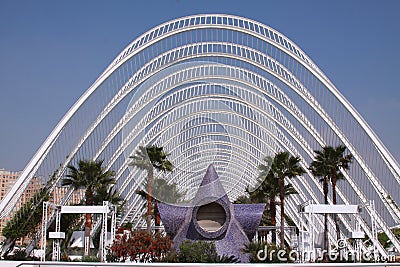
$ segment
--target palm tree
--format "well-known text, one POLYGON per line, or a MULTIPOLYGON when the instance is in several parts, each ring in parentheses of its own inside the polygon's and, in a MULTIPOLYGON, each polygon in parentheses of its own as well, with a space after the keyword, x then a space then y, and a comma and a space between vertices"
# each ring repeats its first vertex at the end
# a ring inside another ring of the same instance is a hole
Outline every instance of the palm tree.
MULTIPOLYGON (((318 160, 319 161, 315 160, 311 163, 309 168, 314 176, 319 177, 323 177, 318 180, 323 183, 324 204, 328 204, 329 182, 329 180, 326 169, 323 164, 322 164, 316 162, 323 162, 326 160, 323 156, 324 155, 318 155, 319 150, 314 152, 317 153, 316 159, 318 158, 318 160)), ((326 212, 324 215, 324 251, 328 251, 328 215, 326 212)), ((327 257, 328 256, 324 255, 324 261, 327 261, 327 257)))
MULTIPOLYGON (((336 205, 337 203, 337 197, 336 188, 338 180, 344 179, 343 170, 349 170, 353 158, 352 154, 344 155, 346 147, 342 145, 335 147, 330 146, 326 146, 320 151, 314 151, 316 155, 314 161, 310 164, 310 169, 313 174, 318 177, 322 177, 321 181, 323 181, 324 200, 325 204, 328 204, 329 182, 330 181, 332 185, 332 196, 333 204, 336 205)), ((337 240, 341 239, 340 238, 340 230, 339 228, 337 214, 335 214, 334 219, 336 228, 336 232, 337 240)), ((325 220, 324 239, 327 241, 324 241, 324 248, 328 248, 327 239, 327 215, 325 215, 325 220)))
MULTIPOLYGON (((275 178, 274 174, 271 170, 271 166, 273 161, 272 157, 267 156, 263 159, 265 163, 258 166, 259 171, 258 182, 259 186, 256 190, 252 190, 252 191, 248 188, 246 188, 246 195, 238 197, 235 202, 237 204, 260 203, 268 203, 268 207, 265 211, 268 215, 263 214, 262 225, 267 225, 276 226, 276 205, 281 204, 275 200, 280 195, 279 180, 275 178)), ((290 183, 284 185, 284 196, 288 196, 292 194, 296 194, 298 193, 290 183)), ((273 230, 272 235, 272 243, 276 245, 276 232, 277 231, 273 230)))
MULTIPOLYGON (((273 157, 268 156, 263 159, 266 164, 259 164, 258 168, 260 172, 258 178, 261 182, 260 187, 256 190, 260 190, 264 194, 264 198, 269 205, 268 210, 270 221, 270 226, 276 226, 276 198, 279 194, 279 189, 278 180, 274 178, 274 174, 271 170, 271 166, 273 161, 273 157)), ((272 230, 272 243, 276 245, 276 230, 272 230)))
POLYGON ((167 172, 172 172, 173 166, 171 162, 167 158, 168 154, 163 150, 163 147, 159 147, 155 145, 151 145, 146 147, 140 146, 134 155, 130 157, 134 160, 130 165, 147 171, 147 220, 146 220, 148 232, 151 232, 151 226, 152 194, 153 184, 154 168, 158 171, 167 172))
MULTIPOLYGON (((185 194, 178 191, 175 183, 168 184, 168 181, 162 178, 158 178, 154 180, 153 189, 153 196, 151 196, 152 201, 154 209, 155 226, 161 226, 161 221, 160 214, 158 208, 158 203, 161 201, 168 203, 178 203, 185 194)), ((137 190, 136 193, 140 195, 142 198, 147 199, 149 195, 143 190, 137 190)))
POLYGON ((303 174, 306 171, 299 165, 300 159, 299 157, 290 156, 288 152, 281 152, 276 154, 272 161, 271 166, 271 171, 274 178, 278 179, 279 190, 280 206, 281 211, 280 214, 281 221, 280 230, 280 240, 281 242, 280 245, 282 249, 284 246, 284 211, 285 189, 285 179, 286 177, 290 179, 303 174))
MULTIPOLYGON (((261 186, 261 190, 264 192, 269 204, 269 209, 268 209, 270 217, 270 225, 272 226, 276 226, 276 205, 281 203, 277 202, 276 203, 276 198, 280 195, 280 191, 278 179, 275 179, 275 178, 272 172, 269 172, 261 186)), ((293 194, 298 194, 298 193, 290 183, 284 185, 284 196, 286 197, 293 194)), ((272 235, 272 243, 276 245, 276 232, 277 231, 273 230, 272 235)))
MULTIPOLYGON (((256 191, 261 191, 264 197, 264 201, 266 201, 269 205, 268 211, 270 219, 270 226, 276 226, 276 205, 281 203, 276 203, 276 198, 280 195, 279 180, 275 178, 273 171, 271 170, 271 166, 274 159, 268 156, 263 159, 266 164, 259 164, 258 168, 260 172, 259 176, 260 186, 256 191)), ((284 187, 284 197, 289 195, 298 193, 291 184, 285 184, 284 187)), ((276 245, 276 232, 277 231, 273 230, 272 235, 272 243, 276 245)))
MULTIPOLYGON (((64 186, 66 185, 71 186, 75 189, 85 188, 85 205, 89 206, 94 204, 94 196, 98 189, 115 183, 114 178, 114 171, 106 171, 102 166, 103 160, 96 161, 90 160, 80 160, 78 163, 78 168, 72 165, 67 166, 69 172, 63 180, 61 184, 64 186)), ((92 225, 91 214, 87 213, 85 216, 85 230, 84 255, 88 256, 90 252, 90 232, 92 225)))

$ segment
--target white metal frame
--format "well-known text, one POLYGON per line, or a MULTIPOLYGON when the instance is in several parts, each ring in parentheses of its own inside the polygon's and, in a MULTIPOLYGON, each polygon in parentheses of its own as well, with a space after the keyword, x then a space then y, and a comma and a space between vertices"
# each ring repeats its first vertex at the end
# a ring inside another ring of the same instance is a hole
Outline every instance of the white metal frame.
MULTIPOLYGON (((48 228, 49 214, 54 214, 56 222, 55 223, 55 231, 49 233, 49 238, 54 239, 53 244, 53 252, 52 261, 60 261, 60 241, 62 234, 60 231, 61 214, 83 214, 87 213, 96 214, 102 214, 102 224, 100 239, 100 247, 99 249, 101 262, 105 262, 106 258, 106 247, 114 240, 116 232, 116 206, 111 204, 107 201, 103 201, 103 206, 62 206, 49 202, 43 202, 42 227, 42 234, 41 238, 42 242, 41 247, 43 253, 40 261, 45 261, 47 238, 46 232, 48 228), (109 241, 107 238, 107 217, 111 212, 111 236, 109 241)), ((85 248, 89 248, 90 244, 90 239, 85 239, 85 248)))
MULTIPOLYGON (((360 209, 362 207, 368 207, 372 210, 375 210, 373 201, 371 201, 362 205, 343 205, 321 204, 313 204, 309 201, 299 205, 301 217, 306 219, 301 221, 300 231, 301 237, 300 249, 301 255, 301 262, 315 262, 317 254, 315 246, 315 231, 316 233, 315 221, 317 217, 314 215, 321 214, 349 214, 354 216, 356 222, 350 233, 364 234, 360 228, 361 219, 359 215, 360 209)), ((371 226, 372 236, 371 240, 373 245, 373 254, 376 263, 378 256, 378 251, 380 247, 377 237, 376 218, 374 213, 370 213, 371 219, 371 226)), ((352 236, 344 237, 343 241, 347 240, 347 238, 353 238, 357 241, 353 249, 358 252, 355 255, 361 263, 361 256, 362 250, 366 251, 367 250, 359 238, 365 237, 360 235, 356 236, 352 236)), ((350 248, 350 244, 346 241, 348 248, 350 248)), ((338 240, 335 245, 338 246, 339 242, 338 240)), ((383 252, 382 255, 386 255, 383 252)))

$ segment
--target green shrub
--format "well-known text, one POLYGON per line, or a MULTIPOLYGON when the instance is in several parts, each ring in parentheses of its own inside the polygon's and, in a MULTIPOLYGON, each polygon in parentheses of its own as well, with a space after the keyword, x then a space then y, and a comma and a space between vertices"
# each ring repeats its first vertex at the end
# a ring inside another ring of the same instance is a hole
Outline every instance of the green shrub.
POLYGON ((13 255, 7 259, 11 260, 20 261, 25 261, 27 260, 25 250, 18 250, 14 252, 14 255, 13 255))
POLYGON ((178 258, 178 254, 174 248, 172 247, 171 246, 171 250, 162 257, 161 258, 157 258, 153 259, 153 262, 160 262, 173 263, 177 263, 179 262, 178 258))
POLYGON ((107 263, 118 262, 119 260, 117 256, 109 249, 107 251, 106 257, 106 261, 107 263))
POLYGON ((178 258, 179 262, 192 263, 208 263, 213 261, 218 256, 214 242, 200 241, 191 242, 188 240, 184 240, 186 241, 182 242, 179 248, 178 258))
POLYGON ((216 249, 214 242, 201 241, 197 241, 191 242, 188 240, 182 242, 179 248, 178 261, 182 263, 236 263, 240 261, 234 256, 221 255, 223 256, 218 255, 216 249))
POLYGON ((100 259, 98 257, 94 256, 83 256, 81 260, 83 262, 100 262, 100 259))

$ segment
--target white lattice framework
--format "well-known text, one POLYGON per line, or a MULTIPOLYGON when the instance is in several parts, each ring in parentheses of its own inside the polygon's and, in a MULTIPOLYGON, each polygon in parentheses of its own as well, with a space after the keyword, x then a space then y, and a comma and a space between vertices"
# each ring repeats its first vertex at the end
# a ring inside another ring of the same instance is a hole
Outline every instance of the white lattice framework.
MULTIPOLYGON (((364 204, 374 199, 377 213, 375 217, 378 227, 385 232, 399 251, 400 243, 389 229, 400 223, 400 166, 365 121, 322 72, 298 46, 279 32, 258 22, 236 16, 207 14, 185 17, 164 23, 143 34, 124 49, 65 115, 26 167, 18 181, 0 204, 1 217, 18 208, 19 198, 32 178, 37 177, 46 182, 50 174, 57 170, 57 179, 64 177, 67 164, 74 164, 81 159, 104 159, 107 168, 116 171, 117 189, 128 203, 120 222, 132 221, 136 226, 141 223, 143 200, 133 192, 144 183, 145 172, 129 166, 129 158, 140 145, 156 144, 164 146, 176 168, 165 178, 177 184, 179 189, 186 190, 189 198, 195 193, 207 166, 213 162, 231 200, 244 193, 245 186, 256 184, 257 167, 265 156, 284 150, 301 157, 301 164, 306 170, 313 159, 313 150, 318 150, 325 145, 344 144, 355 159, 349 172, 344 172, 346 179, 338 184, 338 204, 364 204)), ((287 200, 288 213, 299 226, 301 218, 297 210, 298 205, 308 200, 319 203, 323 200, 322 188, 317 179, 308 171, 305 175, 292 181, 299 194, 291 197, 287 200)), ((374 211, 367 208, 360 220, 361 227, 372 239, 370 213, 374 211)), ((342 214, 340 218, 343 235, 351 229, 349 218, 342 214)), ((57 204, 63 205, 71 195, 71 191, 57 204)), ((317 218, 316 222, 322 229, 323 221, 317 218)), ((330 239, 335 240, 335 233, 329 232, 330 239)), ((380 247, 381 254, 386 252, 380 247)))

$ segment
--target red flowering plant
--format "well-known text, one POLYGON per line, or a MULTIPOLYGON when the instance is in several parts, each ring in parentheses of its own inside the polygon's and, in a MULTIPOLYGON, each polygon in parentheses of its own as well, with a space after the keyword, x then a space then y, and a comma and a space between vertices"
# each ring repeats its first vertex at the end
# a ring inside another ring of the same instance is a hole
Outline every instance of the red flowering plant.
POLYGON ((172 242, 168 236, 164 236, 160 233, 153 234, 143 230, 135 230, 128 234, 126 233, 122 235, 117 235, 115 240, 110 249, 115 261, 124 262, 129 259, 130 261, 139 262, 150 262, 161 261, 169 255, 173 250, 172 246, 172 242))

